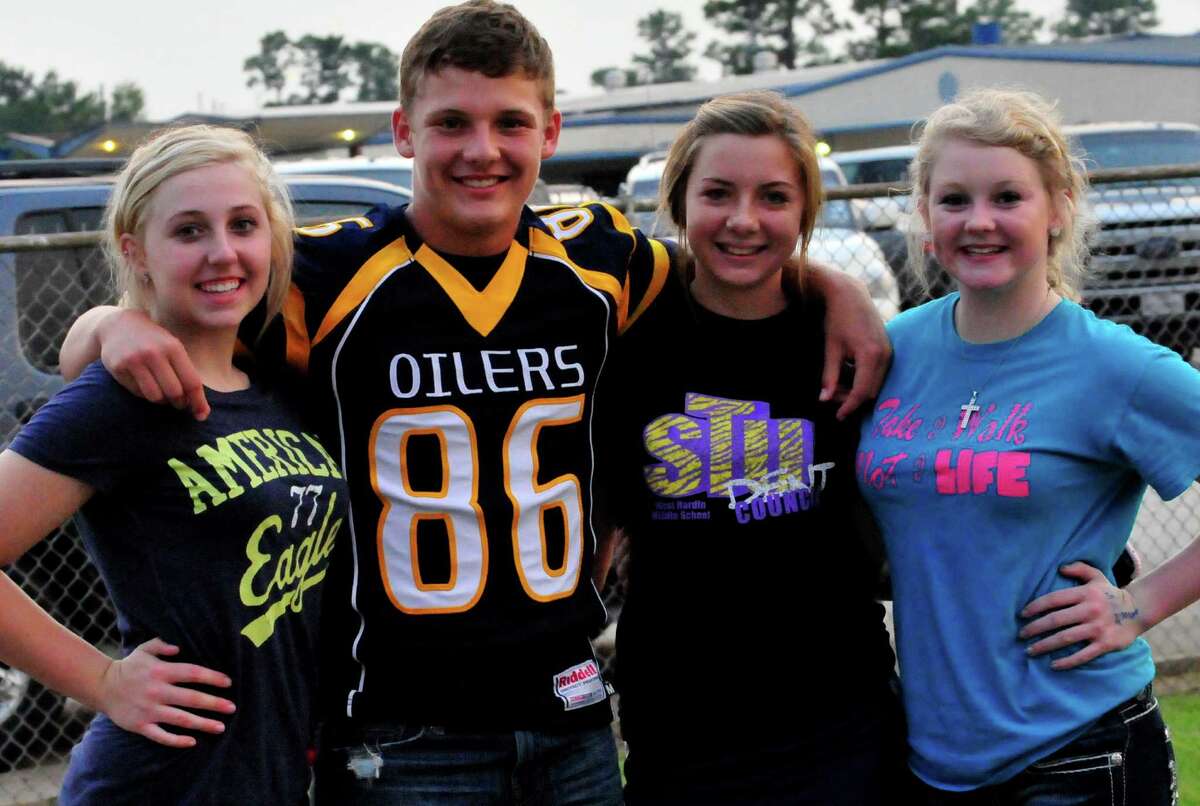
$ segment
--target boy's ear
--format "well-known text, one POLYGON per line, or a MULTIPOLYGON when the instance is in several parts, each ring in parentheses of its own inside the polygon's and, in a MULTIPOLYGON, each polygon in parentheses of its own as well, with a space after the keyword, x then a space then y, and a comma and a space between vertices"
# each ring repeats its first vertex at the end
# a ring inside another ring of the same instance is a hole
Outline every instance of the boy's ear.
POLYGON ((397 151, 402 157, 411 158, 415 155, 412 143, 412 131, 406 114, 402 107, 397 107, 392 114, 392 128, 394 144, 397 151))
POLYGON ((557 147, 562 124, 562 117, 559 110, 553 109, 548 116, 543 131, 543 142, 541 152, 541 159, 547 159, 555 153, 557 147))

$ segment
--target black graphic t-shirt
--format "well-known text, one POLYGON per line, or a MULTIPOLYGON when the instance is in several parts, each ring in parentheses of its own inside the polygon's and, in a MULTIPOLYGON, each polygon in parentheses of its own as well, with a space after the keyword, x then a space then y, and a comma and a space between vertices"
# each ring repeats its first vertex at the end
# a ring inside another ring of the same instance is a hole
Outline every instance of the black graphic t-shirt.
POLYGON ((117 611, 123 655, 155 635, 181 648, 176 660, 199 664, 229 674, 233 687, 219 692, 237 704, 222 735, 196 733, 196 748, 172 749, 120 729, 101 714, 74 753, 59 803, 297 804, 303 800, 309 781, 306 757, 312 731, 320 599, 330 555, 340 538, 348 500, 340 470, 318 441, 283 404, 257 385, 231 394, 206 390, 213 412, 205 422, 195 422, 189 413, 139 400, 123 390, 97 362, 40 409, 9 447, 41 466, 88 483, 98 491, 81 510, 85 545, 102 575, 117 611))
POLYGON ((606 444, 612 447, 601 470, 611 511, 631 537, 628 596, 618 626, 617 677, 623 728, 632 745, 648 736, 706 743, 726 729, 814 736, 828 725, 816 717, 839 707, 840 697, 825 694, 832 683, 840 692, 884 685, 893 661, 878 601, 879 559, 864 531, 864 511, 854 481, 854 450, 859 426, 835 420, 836 405, 818 403, 823 352, 823 311, 797 301, 782 314, 763 320, 736 320, 717 315, 677 294, 664 298, 621 341, 613 384, 604 389, 597 406, 606 416, 606 444))

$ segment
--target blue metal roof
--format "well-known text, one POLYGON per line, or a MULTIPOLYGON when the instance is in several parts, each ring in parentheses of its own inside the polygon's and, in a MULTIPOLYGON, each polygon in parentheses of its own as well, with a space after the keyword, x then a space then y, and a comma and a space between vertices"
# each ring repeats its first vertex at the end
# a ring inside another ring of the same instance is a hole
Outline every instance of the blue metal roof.
MULTIPOLYGON (((776 85, 765 81, 761 88, 776 90, 787 96, 798 96, 905 68, 911 65, 947 57, 962 58, 1117 64, 1195 68, 1200 66, 1200 33, 1182 36, 1168 35, 1136 34, 1099 40, 1013 46, 994 45, 944 46, 901 57, 858 70, 851 70, 823 80, 776 85)), ((698 104, 712 97, 711 85, 706 82, 693 82, 695 93, 684 91, 674 98, 658 98, 647 104, 626 106, 631 112, 650 106, 698 104)), ((576 111, 564 116, 564 125, 589 125, 575 120, 588 112, 576 111)), ((663 116, 648 116, 640 122, 674 122, 665 112, 663 116)), ((604 108, 604 96, 597 96, 597 107, 604 108)), ((636 118, 633 114, 626 116, 616 113, 605 117, 636 118)))

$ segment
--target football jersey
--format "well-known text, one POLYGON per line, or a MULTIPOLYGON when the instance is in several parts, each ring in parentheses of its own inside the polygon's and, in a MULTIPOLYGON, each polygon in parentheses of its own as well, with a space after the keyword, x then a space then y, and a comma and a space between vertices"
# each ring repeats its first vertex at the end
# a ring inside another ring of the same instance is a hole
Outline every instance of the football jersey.
POLYGON ((326 703, 345 719, 507 729, 608 723, 611 712, 588 637, 604 623, 604 608, 592 583, 593 419, 596 386, 616 338, 653 301, 669 279, 670 256, 665 246, 638 233, 613 207, 596 204, 523 213, 514 241, 491 276, 475 276, 422 243, 401 208, 377 209, 359 217, 299 230, 293 290, 284 308, 288 363, 307 370, 324 433, 351 484, 351 535, 338 560, 326 601, 326 703))

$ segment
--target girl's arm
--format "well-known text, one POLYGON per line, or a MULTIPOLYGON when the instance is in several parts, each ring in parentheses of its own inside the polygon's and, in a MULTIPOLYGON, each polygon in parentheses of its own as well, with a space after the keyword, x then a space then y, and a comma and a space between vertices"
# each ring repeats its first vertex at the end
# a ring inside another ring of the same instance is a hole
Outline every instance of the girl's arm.
POLYGON ((1027 605, 1020 615, 1025 618, 1035 618, 1019 632, 1021 639, 1052 633, 1027 647, 1029 654, 1035 656, 1077 643, 1085 644, 1078 652, 1051 662, 1052 668, 1062 670, 1074 668, 1107 652, 1126 648, 1140 635, 1167 618, 1200 599, 1200 538, 1196 538, 1180 552, 1145 576, 1136 579, 1123 589, 1112 586, 1100 571, 1085 563, 1075 562, 1060 569, 1061 574, 1083 581, 1081 585, 1043 595, 1027 605))
MULTIPOLYGON (((223 674, 197 665, 162 661, 156 656, 177 654, 178 649, 156 638, 141 645, 125 658, 116 662, 53 619, 5 574, 0 574, 0 660, 31 675, 44 685, 108 715, 120 727, 171 747, 193 747, 195 738, 167 732, 160 725, 170 725, 212 733, 221 733, 225 726, 218 720, 200 717, 186 709, 209 710, 227 714, 235 710, 231 701, 179 685, 192 683, 227 688, 232 682, 223 674)), ((8 565, 70 517, 92 495, 92 488, 76 479, 48 470, 10 450, 0 453, 0 565, 8 565)))

